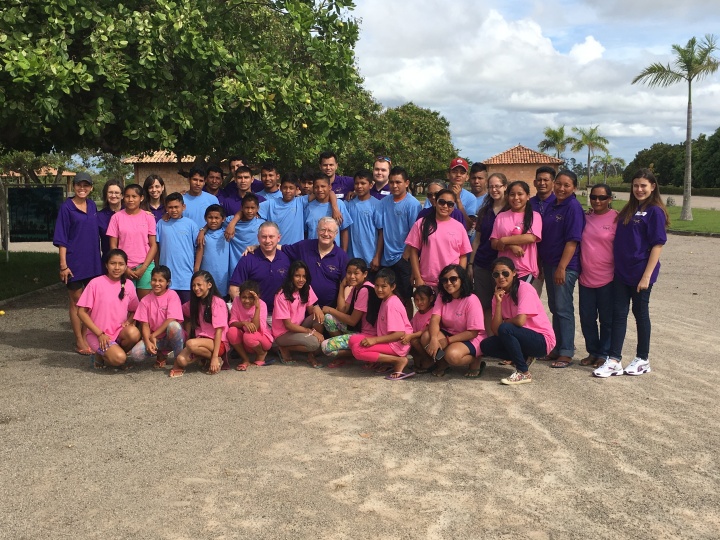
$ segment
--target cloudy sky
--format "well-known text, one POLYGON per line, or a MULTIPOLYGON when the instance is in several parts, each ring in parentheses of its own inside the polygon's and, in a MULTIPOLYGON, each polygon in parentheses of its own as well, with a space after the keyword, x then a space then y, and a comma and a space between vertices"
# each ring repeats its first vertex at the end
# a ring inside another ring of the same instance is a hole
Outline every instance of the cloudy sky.
MULTIPOLYGON (((685 82, 663 90, 629 83, 643 68, 654 62, 672 62, 671 44, 685 45, 690 37, 720 32, 720 0, 357 0, 353 16, 360 18, 361 32, 355 54, 366 86, 386 108, 410 101, 441 112, 450 122, 454 145, 473 161, 482 160, 520 143, 535 150, 546 126, 600 126, 600 132, 610 140, 610 154, 631 161, 637 152, 655 142, 684 142, 687 95, 685 82)), ((694 133, 713 133, 720 125, 720 72, 693 86, 694 133)), ((566 157, 585 158, 567 153, 566 157)))

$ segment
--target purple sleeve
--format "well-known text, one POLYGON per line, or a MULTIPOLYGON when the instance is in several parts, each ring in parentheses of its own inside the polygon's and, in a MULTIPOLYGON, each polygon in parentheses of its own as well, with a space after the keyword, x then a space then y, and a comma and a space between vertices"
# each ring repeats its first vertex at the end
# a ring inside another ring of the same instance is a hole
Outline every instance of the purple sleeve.
POLYGON ((65 202, 60 209, 56 223, 53 238, 53 244, 57 247, 68 247, 70 226, 71 220, 69 213, 69 208, 65 202))
POLYGON ((649 218, 647 224, 647 239, 650 247, 657 245, 663 245, 667 242, 666 225, 667 221, 664 213, 661 208, 654 206, 651 209, 649 218))
POLYGON ((301 241, 294 244, 283 245, 282 250, 288 258, 292 261, 294 261, 301 258, 300 251, 300 244, 304 241, 301 241))
POLYGON ((571 200, 570 207, 567 217, 566 229, 565 233, 566 235, 565 242, 572 241, 581 242, 582 234, 585 224, 585 216, 581 204, 576 200, 571 200))

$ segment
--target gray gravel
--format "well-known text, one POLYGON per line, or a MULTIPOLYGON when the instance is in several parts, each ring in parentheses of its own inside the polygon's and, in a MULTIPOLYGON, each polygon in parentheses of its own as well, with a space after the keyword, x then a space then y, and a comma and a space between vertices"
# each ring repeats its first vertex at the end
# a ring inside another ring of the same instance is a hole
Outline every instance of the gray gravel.
MULTIPOLYGON (((55 290, 5 306, 0 328, 0 535, 1 539, 64 538, 190 539, 231 538, 424 538, 639 539, 720 537, 720 474, 717 462, 720 434, 717 410, 719 288, 718 239, 673 236, 663 252, 661 278, 652 295, 652 373, 641 377, 591 378, 589 369, 576 364, 562 371, 533 365, 534 383, 519 387, 502 387, 497 380, 511 371, 492 362, 480 380, 466 380, 456 371, 439 380, 429 375, 393 383, 355 368, 313 370, 306 366, 274 366, 208 376, 191 369, 179 380, 145 367, 128 374, 91 369, 88 359, 73 353, 63 290, 55 290)), ((625 355, 633 358, 635 333, 629 329, 625 355)), ((579 333, 577 359, 585 355, 579 333)))

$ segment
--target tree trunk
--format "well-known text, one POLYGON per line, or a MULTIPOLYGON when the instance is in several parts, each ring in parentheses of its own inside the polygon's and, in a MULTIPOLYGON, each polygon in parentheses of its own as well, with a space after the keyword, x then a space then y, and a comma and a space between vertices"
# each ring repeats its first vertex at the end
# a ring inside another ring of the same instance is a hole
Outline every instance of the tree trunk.
POLYGON ((680 220, 689 221, 693 220, 691 204, 692 170, 691 152, 692 144, 692 111, 691 90, 692 82, 689 78, 688 83, 688 96, 687 119, 687 126, 685 148, 685 169, 684 180, 683 203, 680 216, 680 220))
POLYGON ((588 150, 587 169, 587 181, 586 188, 590 187, 591 177, 590 165, 591 157, 591 153, 590 146, 588 146, 588 150))

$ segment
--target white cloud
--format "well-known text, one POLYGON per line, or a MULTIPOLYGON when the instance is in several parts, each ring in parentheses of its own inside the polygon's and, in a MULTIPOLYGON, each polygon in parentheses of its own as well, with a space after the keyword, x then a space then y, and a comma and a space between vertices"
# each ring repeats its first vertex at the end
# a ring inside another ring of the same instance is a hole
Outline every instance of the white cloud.
POLYGON ((581 65, 600 59, 605 49, 593 36, 587 36, 583 43, 574 45, 571 49, 568 56, 581 65))

